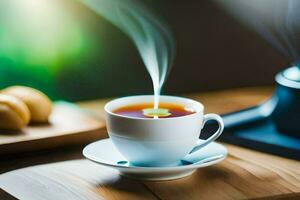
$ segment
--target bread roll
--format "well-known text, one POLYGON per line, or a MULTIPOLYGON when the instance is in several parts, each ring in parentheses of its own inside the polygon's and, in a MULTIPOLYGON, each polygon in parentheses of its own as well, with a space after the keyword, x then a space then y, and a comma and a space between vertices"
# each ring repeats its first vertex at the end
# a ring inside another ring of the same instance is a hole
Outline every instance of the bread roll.
POLYGON ((35 89, 29 87, 21 86, 13 86, 5 89, 1 91, 2 94, 11 95, 16 97, 22 100, 27 106, 30 112, 30 116, 31 122, 47 122, 52 110, 52 103, 50 99, 43 93, 35 89))
POLYGON ((3 129, 18 130, 22 128, 28 124, 30 120, 30 113, 28 108, 24 102, 23 102, 19 99, 13 96, 6 95, 2 94, 0 94, 0 129, 3 129))

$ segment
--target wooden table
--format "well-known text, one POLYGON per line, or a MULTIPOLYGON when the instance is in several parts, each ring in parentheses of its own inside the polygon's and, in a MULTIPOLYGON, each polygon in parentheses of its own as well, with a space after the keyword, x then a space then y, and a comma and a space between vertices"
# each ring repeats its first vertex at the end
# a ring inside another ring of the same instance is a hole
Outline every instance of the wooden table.
MULTIPOLYGON (((155 182, 141 182, 120 177, 116 171, 98 165, 82 158, 81 151, 82 147, 65 148, 42 152, 18 155, 6 158, 1 158, 0 165, 0 173, 23 167, 46 163, 51 163, 10 172, 0 175, 0 184, 9 185, 10 190, 0 192, 0 199, 14 199, 8 192, 28 200, 28 193, 35 194, 32 199, 39 197, 62 199, 178 199, 269 199, 300 199, 300 162, 247 149, 232 145, 225 144, 229 151, 229 157, 219 164, 209 167, 200 169, 189 177, 173 181, 155 182), (15 185, 10 185, 10 177, 15 177, 15 185), (53 163, 51 162, 70 160, 72 161, 53 163), (32 187, 32 191, 28 191, 28 186, 32 187)), ((268 98, 272 92, 272 88, 248 88, 189 95, 185 95, 202 102, 206 107, 206 112, 224 113, 237 110, 254 105, 268 98)), ((96 113, 101 119, 103 115, 103 105, 107 100, 81 102, 79 105, 96 113)))

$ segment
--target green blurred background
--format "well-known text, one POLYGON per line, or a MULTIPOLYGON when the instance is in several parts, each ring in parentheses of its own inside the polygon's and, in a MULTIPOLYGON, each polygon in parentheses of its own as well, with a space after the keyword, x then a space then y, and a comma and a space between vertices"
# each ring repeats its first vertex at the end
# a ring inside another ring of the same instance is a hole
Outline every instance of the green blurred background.
MULTIPOLYGON (((101 17, 97 15, 79 2, 74 0, 0 0, 0 88, 17 84, 30 86, 42 90, 54 99, 62 99, 74 101, 112 96, 152 93, 152 86, 150 78, 133 44, 126 35, 101 17)), ((175 94, 253 85, 269 84, 273 83, 273 75, 281 68, 286 66, 288 62, 254 32, 248 28, 240 24, 220 9, 211 1, 192 1, 162 0, 152 1, 142 1, 157 13, 165 18, 173 31, 178 44, 177 55, 174 66, 164 88, 164 93, 175 94)))
POLYGON ((78 1, 70 0, 1 0, 0 5, 0 85, 3 89, 3 87, 15 84, 19 84, 31 86, 42 90, 55 99, 60 99, 77 100, 115 95, 122 95, 151 91, 151 81, 144 78, 149 77, 138 54, 129 38, 108 22, 87 8, 78 1), (138 74, 145 74, 146 76, 138 76, 138 74), (123 93, 120 86, 125 89, 123 93), (134 73, 127 73, 130 71, 134 73))

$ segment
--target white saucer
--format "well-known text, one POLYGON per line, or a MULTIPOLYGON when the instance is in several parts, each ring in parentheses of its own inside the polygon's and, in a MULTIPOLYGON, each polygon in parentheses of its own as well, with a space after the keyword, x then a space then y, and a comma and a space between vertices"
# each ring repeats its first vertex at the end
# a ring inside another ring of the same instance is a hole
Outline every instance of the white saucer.
POLYGON ((197 152, 191 154, 185 157, 181 163, 177 166, 167 167, 146 167, 132 166, 119 152, 112 143, 110 139, 105 139, 92 143, 86 146, 83 150, 83 155, 90 160, 102 165, 116 169, 123 176, 135 179, 156 181, 159 180, 171 180, 181 178, 187 176, 191 174, 198 168, 209 166, 217 163, 223 160, 227 155, 227 149, 223 145, 213 142, 208 145, 197 152))

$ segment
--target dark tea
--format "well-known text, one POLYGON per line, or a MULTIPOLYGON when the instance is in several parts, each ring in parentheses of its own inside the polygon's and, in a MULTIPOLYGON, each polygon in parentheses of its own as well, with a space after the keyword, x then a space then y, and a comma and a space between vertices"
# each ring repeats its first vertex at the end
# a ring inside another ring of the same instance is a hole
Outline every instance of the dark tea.
POLYGON ((195 111, 189 108, 187 108, 179 104, 161 102, 158 109, 154 109, 153 107, 153 103, 146 103, 131 105, 121 107, 113 111, 114 113, 129 117, 148 118, 163 118, 178 117, 188 115, 195 113, 195 111))

